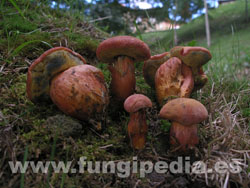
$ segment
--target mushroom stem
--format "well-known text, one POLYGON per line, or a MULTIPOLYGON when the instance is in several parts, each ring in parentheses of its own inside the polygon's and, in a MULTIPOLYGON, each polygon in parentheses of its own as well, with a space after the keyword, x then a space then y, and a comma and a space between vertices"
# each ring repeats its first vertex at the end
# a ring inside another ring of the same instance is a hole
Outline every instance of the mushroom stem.
POLYGON ((195 69, 194 67, 192 71, 195 79, 194 81, 195 83, 194 87, 194 91, 201 89, 206 83, 208 80, 208 79, 205 73, 204 72, 202 67, 196 67, 195 69))
POLYGON ((143 149, 145 145, 146 140, 146 136, 148 128, 146 121, 145 109, 144 111, 143 109, 131 114, 130 115, 130 120, 128 126, 128 133, 132 147, 136 149, 143 149))
POLYGON ((180 97, 189 97, 191 94, 194 87, 194 81, 191 69, 186 65, 182 63, 182 67, 181 70, 183 78, 183 80, 180 90, 180 97))
POLYGON ((175 147, 175 148, 178 147, 178 150, 187 151, 185 150, 195 146, 197 143, 198 145, 199 140, 197 132, 197 125, 186 126, 181 124, 177 122, 172 122, 172 123, 170 131, 170 141, 171 145, 175 147))
POLYGON ((111 93, 111 94, 116 100, 121 101, 123 102, 127 97, 134 93, 135 89, 135 82, 136 84, 135 77, 135 69, 133 59, 130 58, 126 56, 119 56, 117 60, 112 67, 112 65, 111 65, 108 67, 111 73, 112 79, 110 87, 111 93))

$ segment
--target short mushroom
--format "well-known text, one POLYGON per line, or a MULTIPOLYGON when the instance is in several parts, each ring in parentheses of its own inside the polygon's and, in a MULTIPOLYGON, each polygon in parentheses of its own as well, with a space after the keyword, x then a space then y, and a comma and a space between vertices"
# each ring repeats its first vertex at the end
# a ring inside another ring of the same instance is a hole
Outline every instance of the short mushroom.
POLYGON ((161 65, 165 62, 170 58, 170 53, 168 52, 164 52, 164 53, 151 56, 151 58, 144 62, 143 71, 143 75, 146 82, 151 88, 155 89, 155 76, 156 72, 160 66, 161 65))
POLYGON ((157 98, 159 105, 162 106, 170 99, 172 99, 172 97, 189 97, 193 89, 194 83, 191 70, 188 66, 182 63, 181 60, 175 57, 172 57, 166 62, 161 65, 158 69, 155 76, 155 86, 157 98))
POLYGON ((81 120, 88 120, 91 118, 100 121, 109 102, 108 91, 106 87, 104 77, 101 71, 97 68, 93 66, 89 65, 78 65, 70 68, 58 75, 51 81, 51 85, 50 94, 52 100, 58 107, 62 111, 66 114, 81 120))
POLYGON ((176 150, 185 151, 187 150, 185 149, 190 149, 196 145, 198 144, 199 140, 197 133, 197 124, 203 121, 208 118, 208 113, 204 105, 197 101, 193 99, 187 98, 178 98, 170 101, 166 104, 164 105, 160 111, 159 117, 165 119, 172 121, 172 123, 170 131, 170 142, 172 146, 176 147, 176 150))
POLYGON ((110 85, 111 95, 115 98, 113 99, 123 103, 125 99, 129 96, 134 93, 135 89, 135 73, 134 62, 144 61, 150 58, 150 51, 148 46, 142 41, 134 37, 128 36, 117 36, 108 39, 104 41, 98 46, 96 54, 98 59, 103 62, 109 64, 109 69, 111 73, 112 77, 111 86, 110 85))
POLYGON ((126 99, 124 103, 124 107, 126 111, 130 113, 130 120, 128 126, 128 133, 132 147, 135 149, 143 149, 145 145, 146 141, 146 136, 148 128, 148 126, 146 122, 146 118, 145 109, 147 108, 151 108, 152 104, 151 100, 147 97, 141 94, 133 94, 126 99))
POLYGON ((206 75, 204 73, 202 67, 205 64, 212 58, 212 56, 208 49, 202 47, 198 47, 176 46, 170 50, 170 53, 171 57, 177 57, 182 60, 183 63, 190 67, 191 67, 194 79, 194 90, 197 90, 203 87, 206 83, 208 79, 206 75))
POLYGON ((85 59, 79 54, 67 48, 63 47, 57 47, 50 49, 43 53, 39 58, 35 60, 29 68, 28 71, 27 76, 27 80, 26 89, 28 98, 33 102, 40 102, 49 101, 50 99, 49 90, 50 92, 50 83, 53 77, 58 74, 73 66, 80 65, 82 65, 86 63, 85 59))
MULTIPOLYGON (((100 120, 100 117, 104 111, 109 102, 108 93, 104 80, 104 76, 100 70, 90 65, 85 65, 86 61, 83 57, 67 48, 63 47, 57 47, 49 50, 42 54, 28 69, 26 89, 28 97, 34 103, 50 101, 52 100, 58 107, 62 111, 66 114, 81 120, 91 121, 93 119, 100 120)), ((101 124, 97 122, 98 128, 101 124)))

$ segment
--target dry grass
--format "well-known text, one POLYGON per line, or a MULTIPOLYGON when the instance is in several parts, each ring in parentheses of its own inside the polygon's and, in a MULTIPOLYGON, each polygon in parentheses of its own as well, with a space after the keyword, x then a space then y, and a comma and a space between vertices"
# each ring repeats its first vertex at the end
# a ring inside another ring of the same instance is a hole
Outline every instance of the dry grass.
POLYGON ((209 103, 210 109, 209 122, 202 128, 201 132, 203 136, 201 141, 204 145, 202 150, 202 154, 201 158, 208 168, 214 169, 212 173, 206 173, 199 175, 194 175, 195 178, 199 178, 204 180, 208 186, 214 185, 217 187, 229 187, 232 182, 240 185, 245 188, 249 186, 250 184, 249 162, 250 158, 250 141, 249 128, 247 124, 247 118, 242 117, 241 113, 237 109, 237 103, 242 94, 250 94, 250 89, 242 92, 237 96, 235 96, 235 101, 228 102, 225 98, 223 94, 219 94, 215 95, 211 93, 215 97, 214 101, 209 103), (228 165, 233 162, 241 169, 241 173, 236 173, 227 170, 226 172, 221 174, 216 172, 214 168, 217 161, 225 161, 228 165), (209 138, 209 142, 207 142, 207 138, 209 138), (217 116, 214 114, 218 114, 217 116))

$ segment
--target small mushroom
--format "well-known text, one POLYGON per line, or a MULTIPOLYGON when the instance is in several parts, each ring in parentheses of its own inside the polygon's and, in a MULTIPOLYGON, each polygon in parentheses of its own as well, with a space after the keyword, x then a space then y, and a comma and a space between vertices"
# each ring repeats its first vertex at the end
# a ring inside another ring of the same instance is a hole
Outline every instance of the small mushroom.
POLYGON ((26 89, 28 98, 34 103, 39 102, 49 101, 50 99, 50 83, 53 77, 56 75, 73 66, 80 65, 82 65, 86 63, 85 59, 79 54, 67 48, 63 47, 57 47, 50 49, 42 54, 39 58, 35 60, 29 68, 28 71, 27 76, 27 80, 26 89))
POLYGON ((146 136, 148 128, 148 126, 146 122, 146 118, 145 109, 147 108, 151 108, 152 104, 151 100, 147 97, 141 94, 133 94, 126 99, 124 103, 124 107, 126 111, 130 113, 130 120, 128 126, 128 133, 132 147, 135 149, 143 149, 145 145, 146 141, 146 136))
POLYGON ((182 63, 181 60, 175 57, 172 57, 166 62, 161 65, 158 69, 155 76, 155 86, 157 98, 158 102, 160 106, 164 105, 167 101, 173 97, 189 97, 193 89, 194 83, 191 70, 188 66, 182 63))
POLYGON ((161 65, 165 62, 170 58, 170 53, 168 52, 164 52, 164 53, 151 56, 151 58, 144 62, 143 71, 143 75, 146 82, 151 88, 155 89, 155 76, 156 72, 160 66, 161 65))
POLYGON ((111 73, 112 77, 111 85, 110 86, 111 94, 114 98, 114 99, 123 103, 125 99, 129 96, 134 93, 135 89, 135 73, 134 62, 138 62, 146 60, 150 58, 150 51, 147 45, 142 41, 134 37, 128 36, 117 36, 108 39, 104 41, 98 46, 96 54, 99 60, 105 63, 109 63, 109 69, 111 73))
POLYGON ((52 79, 51 84, 50 94, 52 101, 56 104, 58 108, 66 114, 81 120, 89 120, 90 118, 100 120, 105 111, 106 107, 109 102, 108 91, 106 87, 104 77, 101 71, 97 68, 93 66, 89 65, 78 65, 70 68, 58 75, 52 79))
POLYGON ((184 151, 185 153, 186 149, 190 149, 196 145, 198 144, 199 140, 197 133, 197 124, 203 121, 208 118, 208 113, 204 105, 197 101, 193 99, 187 98, 178 98, 170 101, 166 104, 164 105, 160 111, 159 117, 165 119, 172 121, 172 123, 170 131, 170 142, 172 146, 176 147, 176 150, 184 151))
POLYGON ((176 46, 170 50, 170 53, 171 57, 177 57, 182 60, 183 63, 190 67, 191 67, 194 79, 194 90, 197 90, 203 87, 206 83, 208 79, 206 75, 204 73, 202 67, 205 64, 212 58, 212 56, 208 49, 201 47, 190 47, 176 46))

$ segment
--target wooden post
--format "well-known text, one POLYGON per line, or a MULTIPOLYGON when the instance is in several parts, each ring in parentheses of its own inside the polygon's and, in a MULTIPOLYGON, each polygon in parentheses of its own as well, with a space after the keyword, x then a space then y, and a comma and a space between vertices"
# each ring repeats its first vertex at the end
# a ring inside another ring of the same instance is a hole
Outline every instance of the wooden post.
POLYGON ((209 48, 211 44, 210 33, 209 22, 208 15, 208 11, 207 4, 206 0, 204 0, 205 15, 205 20, 206 34, 207 41, 207 45, 209 48))

